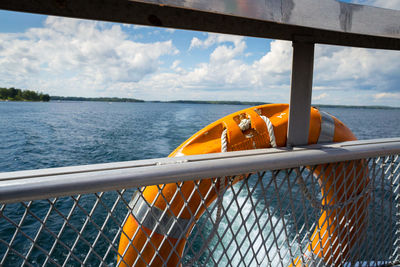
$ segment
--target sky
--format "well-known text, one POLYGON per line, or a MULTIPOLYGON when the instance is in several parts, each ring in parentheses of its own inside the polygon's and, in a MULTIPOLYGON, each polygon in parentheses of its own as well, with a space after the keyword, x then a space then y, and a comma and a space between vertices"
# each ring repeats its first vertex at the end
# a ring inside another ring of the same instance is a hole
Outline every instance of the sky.
MULTIPOLYGON (((13 87, 32 90, 60 96, 107 97, 126 97, 147 100, 224 100, 257 101, 276 103, 289 103, 292 50, 291 42, 200 32, 84 20, 12 12, 0 10, 0 87, 13 87)), ((384 105, 400 107, 400 51, 377 50, 321 45, 316 45, 313 84, 313 104, 372 105, 384 105)), ((400 0, 353 0, 352 2, 400 10, 400 0)))

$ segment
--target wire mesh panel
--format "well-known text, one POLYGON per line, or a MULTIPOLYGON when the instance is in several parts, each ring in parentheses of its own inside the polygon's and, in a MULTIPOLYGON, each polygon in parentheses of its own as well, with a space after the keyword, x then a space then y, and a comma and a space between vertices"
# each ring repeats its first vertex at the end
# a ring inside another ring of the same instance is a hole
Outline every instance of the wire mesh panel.
POLYGON ((9 204, 3 204, 0 209, 0 266, 124 266, 129 265, 144 266, 175 265, 192 266, 275 266, 306 265, 383 266, 400 262, 400 158, 396 155, 312 166, 300 166, 289 169, 265 170, 237 175, 127 189, 9 204))

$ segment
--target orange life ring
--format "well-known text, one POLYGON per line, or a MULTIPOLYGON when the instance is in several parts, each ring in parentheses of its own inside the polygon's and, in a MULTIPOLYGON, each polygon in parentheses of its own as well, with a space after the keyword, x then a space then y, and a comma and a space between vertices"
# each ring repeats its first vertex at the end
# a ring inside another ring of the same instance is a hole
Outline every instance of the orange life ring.
MULTIPOLYGON (((135 194, 132 203, 132 213, 136 215, 130 214, 123 227, 118 250, 118 266, 158 266, 164 264, 171 266, 178 266, 187 239, 195 222, 212 203, 217 197, 220 183, 215 184, 210 192, 210 188, 215 181, 211 179, 205 179, 198 181, 190 181, 179 184, 181 194, 177 194, 177 183, 143 187, 141 194, 135 194), (153 214, 139 223, 136 219, 141 220, 147 212, 153 214), (155 217, 161 220, 160 224, 155 223, 155 217), (164 197, 159 197, 161 192, 164 197), (168 236, 163 235, 168 231, 168 236), (194 214, 194 219, 190 220, 194 214)), ((353 220, 343 225, 343 221, 350 212, 354 213, 362 209, 366 202, 363 196, 357 198, 356 204, 339 209, 337 204, 344 203, 363 193, 367 185, 361 161, 353 161, 349 163, 341 163, 334 171, 336 175, 327 175, 331 170, 332 166, 324 165, 318 166, 314 173, 320 173, 319 182, 323 184, 322 191, 323 198, 321 216, 311 238, 305 254, 293 261, 292 265, 306 265, 311 252, 328 263, 333 263, 336 257, 347 257, 348 252, 357 239, 352 233, 358 233, 363 226, 365 214, 353 215, 353 220), (350 164, 357 170, 351 174, 351 168, 346 168, 345 164, 350 164), (345 186, 339 188, 333 184, 341 184, 345 186), (344 177, 353 178, 344 181, 344 177)), ((232 151, 260 148, 268 148, 272 146, 282 147, 286 146, 286 138, 289 108, 288 104, 271 104, 249 108, 229 115, 211 124, 198 132, 178 147, 168 156, 173 157, 178 156, 221 152, 221 150, 232 151), (226 141, 225 145, 221 140, 225 134, 226 141)), ((352 132, 341 122, 332 116, 312 108, 310 117, 309 144, 325 142, 336 142, 356 140, 352 132)))

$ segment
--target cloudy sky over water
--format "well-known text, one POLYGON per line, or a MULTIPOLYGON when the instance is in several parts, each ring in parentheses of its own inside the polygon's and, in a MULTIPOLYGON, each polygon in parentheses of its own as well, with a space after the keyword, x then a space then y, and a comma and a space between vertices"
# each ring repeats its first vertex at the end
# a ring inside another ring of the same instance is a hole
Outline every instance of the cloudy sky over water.
MULTIPOLYGON (((202 100, 231 100, 277 102, 289 102, 289 95, 292 49, 291 42, 207 33, 82 20, 0 11, 0 87, 13 87, 40 91, 53 95, 95 97, 105 96, 128 97, 150 100, 174 100, 179 99, 202 100)), ((381 105, 400 106, 400 51, 375 50, 316 45, 313 89, 313 104, 381 105)), ((353 2, 400 10, 400 0, 358 0, 353 2)))

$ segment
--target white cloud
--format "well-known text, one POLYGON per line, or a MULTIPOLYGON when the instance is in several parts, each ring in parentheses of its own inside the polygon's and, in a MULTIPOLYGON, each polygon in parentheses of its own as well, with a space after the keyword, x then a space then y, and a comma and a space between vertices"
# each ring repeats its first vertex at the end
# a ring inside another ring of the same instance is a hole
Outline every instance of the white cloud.
POLYGON ((189 50, 196 48, 201 48, 205 49, 210 47, 215 44, 218 44, 230 42, 235 44, 236 47, 240 42, 243 42, 244 38, 245 37, 239 36, 230 35, 222 34, 210 33, 206 36, 208 36, 205 40, 201 40, 196 37, 192 38, 189 50))
MULTIPOLYGON (((252 100, 278 102, 288 102, 289 94, 291 59, 291 55, 292 47, 290 42, 280 41, 273 41, 271 44, 271 51, 266 52, 264 56, 257 60, 250 62, 245 61, 245 54, 246 44, 244 39, 238 38, 229 39, 226 35, 221 38, 210 37, 215 40, 231 40, 230 42, 226 41, 221 41, 210 54, 207 62, 197 64, 193 69, 177 70, 180 62, 175 62, 171 65, 171 69, 177 71, 166 73, 164 72, 156 73, 141 81, 136 85, 140 87, 150 88, 145 92, 151 95, 156 95, 158 99, 213 99, 252 100)), ((198 40, 204 43, 205 41, 198 40)), ((206 40, 211 38, 207 37, 206 40)))
MULTIPOLYGON (((209 62, 200 64, 191 71, 173 79, 175 88, 185 88, 192 93, 196 88, 199 95, 201 91, 208 91, 213 90, 213 96, 217 90, 225 92, 227 98, 241 90, 247 91, 240 99, 244 99, 249 96, 254 100, 258 99, 254 95, 265 95, 261 98, 266 100, 272 96, 280 102, 287 102, 290 84, 292 53, 292 46, 290 42, 280 41, 271 41, 271 49, 263 56, 250 63, 244 60, 246 52, 246 47, 244 41, 236 41, 233 46, 229 46, 229 42, 217 43, 218 38, 214 35, 209 36, 203 40, 192 39, 192 47, 210 47, 217 44, 215 49, 211 52, 209 62)), ((363 105, 367 103, 376 104, 375 92, 394 92, 399 90, 400 79, 398 70, 400 69, 400 51, 393 51, 338 47, 338 46, 317 45, 314 67, 314 100, 332 104, 356 104, 363 105)), ((390 105, 397 105, 399 104, 386 102, 390 105)))
MULTIPOLYGON (((279 41, 273 41, 271 44, 271 50, 266 55, 250 64, 246 63, 240 59, 244 54, 246 45, 243 39, 229 39, 234 42, 234 46, 220 45, 211 53, 209 63, 205 63, 201 64, 191 72, 187 74, 187 80, 194 81, 199 85, 204 83, 216 85, 224 87, 228 86, 232 88, 249 90, 262 88, 266 89, 270 85, 278 81, 283 82, 286 78, 291 65, 291 46, 289 42, 279 41)), ((215 37, 214 34, 211 38, 218 40, 229 40, 228 36, 215 37)))
POLYGON ((399 73, 400 65, 400 51, 394 51, 378 50, 355 48, 347 48, 331 46, 322 46, 318 45, 316 49, 316 57, 314 69, 315 73, 314 80, 314 85, 329 89, 338 89, 347 90, 351 89, 383 91, 395 91, 399 89, 398 85, 400 81, 399 73))
MULTIPOLYGON (((259 44, 250 56, 248 47, 255 43, 246 43, 247 39, 239 36, 212 34, 205 34, 203 38, 192 38, 189 50, 209 48, 208 50, 188 51, 179 52, 171 40, 159 42, 150 42, 147 34, 146 44, 134 41, 134 33, 128 34, 122 25, 49 17, 43 28, 33 28, 23 33, 15 34, 0 34, 0 75, 3 85, 43 91, 52 95, 106 96, 132 97, 150 100, 197 99, 251 100, 277 102, 288 102, 292 60, 292 42, 280 41, 271 41, 269 50, 266 40, 263 53, 259 44), (188 63, 185 57, 193 55, 195 61, 188 63)), ((379 104, 398 105, 400 52, 317 45, 314 68, 314 102, 333 104, 379 104)), ((179 37, 178 31, 171 34, 171 38, 179 37)), ((176 41, 183 48, 189 44, 176 41)))
POLYGON ((328 93, 323 93, 312 97, 312 100, 316 101, 327 98, 329 95, 328 93))
POLYGON ((175 60, 172 65, 171 67, 172 69, 176 69, 181 62, 180 60, 175 60))
POLYGON ((374 95, 374 98, 379 100, 380 99, 395 99, 400 100, 400 93, 394 93, 382 92, 384 93, 379 93, 374 95))
POLYGON ((270 72, 278 74, 282 74, 287 73, 291 70, 292 62, 292 46, 291 42, 285 41, 272 41, 271 44, 271 48, 270 52, 268 52, 256 63, 254 67, 262 69, 263 72, 270 72))
POLYGON ((168 33, 172 33, 171 34, 175 32, 175 29, 169 28, 168 28, 164 30, 168 33))
POLYGON ((178 66, 182 63, 181 62, 180 60, 176 60, 172 63, 171 68, 171 69, 177 72, 184 73, 185 71, 182 67, 178 66))
POLYGON ((224 45, 219 46, 211 53, 210 57, 210 61, 213 63, 224 62, 228 62, 238 56, 242 55, 246 47, 246 43, 242 40, 241 40, 234 43, 234 46, 230 46, 224 45))
MULTIPOLYGON (((152 27, 145 25, 132 25, 133 29, 149 29, 152 27)), ((132 24, 127 24, 130 25, 132 24)))
POLYGON ((118 83, 133 83, 138 82, 146 76, 157 71, 160 64, 160 56, 179 53, 171 41, 148 43, 140 43, 131 41, 120 25, 112 25, 104 23, 62 18, 48 17, 43 28, 32 28, 21 34, 0 34, 0 77, 4 82, 13 86, 17 85, 31 89, 35 87, 50 93, 65 94, 80 93, 76 95, 88 96, 97 95, 118 83), (54 88, 62 89, 64 90, 55 92, 54 88))

